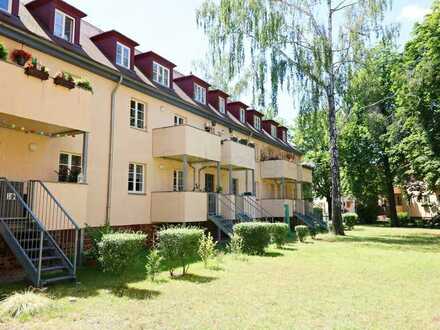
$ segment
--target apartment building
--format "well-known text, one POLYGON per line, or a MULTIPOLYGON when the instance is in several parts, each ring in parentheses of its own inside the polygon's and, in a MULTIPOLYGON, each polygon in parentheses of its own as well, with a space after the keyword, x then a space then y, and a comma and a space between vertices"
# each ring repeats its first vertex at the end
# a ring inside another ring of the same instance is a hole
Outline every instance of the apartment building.
POLYGON ((237 100, 231 100, 224 91, 211 89, 210 84, 199 77, 180 73, 171 61, 152 51, 143 52, 136 41, 118 31, 103 31, 84 20, 86 13, 61 0, 36 0, 32 1, 0 0, 0 43, 10 51, 7 61, 0 61, 0 266, 2 274, 14 272, 18 263, 37 284, 51 283, 43 280, 45 274, 61 270, 68 274, 60 279, 73 278, 86 224, 93 227, 109 224, 114 227, 146 231, 151 234, 156 225, 178 223, 194 223, 218 230, 219 235, 230 235, 233 222, 269 217, 306 216, 308 205, 302 198, 303 185, 311 184, 312 168, 302 164, 302 154, 288 142, 287 128, 272 120, 266 120, 260 112, 237 100), (23 52, 29 53, 32 58, 23 67, 23 52))

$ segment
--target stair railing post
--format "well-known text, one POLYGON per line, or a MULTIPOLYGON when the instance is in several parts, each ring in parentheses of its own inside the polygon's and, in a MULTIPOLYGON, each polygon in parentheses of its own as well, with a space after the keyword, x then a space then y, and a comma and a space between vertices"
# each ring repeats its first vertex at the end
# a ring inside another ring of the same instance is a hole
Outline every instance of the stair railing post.
POLYGON ((38 270, 38 278, 37 283, 39 288, 41 284, 41 277, 42 261, 43 249, 44 235, 44 231, 42 230, 40 230, 40 236, 39 251, 38 270))
POLYGON ((74 252, 73 269, 73 274, 76 275, 77 264, 78 250, 78 231, 79 233, 78 229, 75 229, 75 245, 74 252))

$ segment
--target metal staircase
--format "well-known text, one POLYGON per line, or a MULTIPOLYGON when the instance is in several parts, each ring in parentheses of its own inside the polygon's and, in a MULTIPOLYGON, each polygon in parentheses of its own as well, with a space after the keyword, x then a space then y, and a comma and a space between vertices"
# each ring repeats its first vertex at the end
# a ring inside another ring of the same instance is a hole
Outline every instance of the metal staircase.
POLYGON ((67 280, 75 280, 78 249, 79 227, 42 182, 34 180, 25 182, 11 182, 4 178, 0 178, 0 234, 8 245, 25 271, 28 278, 36 287, 67 280))
POLYGON ((294 214, 297 218, 310 228, 314 229, 318 229, 327 230, 327 226, 325 222, 313 216, 294 211, 294 214))

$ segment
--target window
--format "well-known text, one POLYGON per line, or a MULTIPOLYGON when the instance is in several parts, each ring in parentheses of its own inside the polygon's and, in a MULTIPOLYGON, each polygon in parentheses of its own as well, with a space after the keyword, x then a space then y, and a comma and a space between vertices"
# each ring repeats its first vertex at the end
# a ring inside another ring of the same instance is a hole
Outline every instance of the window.
POLYGON ((277 136, 276 131, 277 131, 275 126, 273 125, 271 125, 271 134, 274 138, 275 137, 277 136))
POLYGON ((11 13, 12 9, 11 6, 12 8, 12 0, 0 0, 0 10, 5 11, 11 13))
POLYGON ((194 84, 194 99, 198 102, 204 104, 206 104, 206 89, 197 84, 194 84))
POLYGON ((239 112, 240 118, 240 122, 245 123, 246 117, 245 119, 246 115, 245 110, 246 109, 240 108, 240 114, 239 112))
POLYGON ((225 114, 226 110, 226 103, 225 98, 221 97, 219 97, 219 109, 220 113, 225 114))
POLYGON ((173 177, 173 191, 178 192, 183 191, 183 171, 178 170, 174 170, 173 177))
POLYGON ((175 126, 184 125, 185 121, 184 118, 177 115, 175 115, 174 118, 174 124, 175 126))
POLYGON ((144 129, 145 127, 145 106, 144 104, 134 100, 131 100, 130 111, 130 126, 133 128, 144 129))
POLYGON ((78 177, 82 170, 82 159, 80 155, 78 155, 67 153, 60 153, 59 160, 59 165, 58 178, 59 182, 69 182, 78 183, 78 177))
POLYGON ((254 118, 254 126, 257 130, 261 130, 261 119, 260 117, 255 115, 254 118))
POLYGON ((75 42, 74 41, 75 21, 73 18, 58 10, 55 10, 54 27, 54 35, 67 41, 71 43, 75 42))
POLYGON ((282 132, 282 140, 285 142, 287 142, 287 137, 286 132, 284 129, 282 132))
POLYGON ((234 178, 232 181, 232 194, 234 195, 238 195, 239 190, 238 187, 238 179, 234 178))
POLYGON ((129 164, 128 183, 128 191, 132 193, 143 193, 144 191, 144 165, 140 164, 131 163, 129 164))
POLYGON ((124 67, 128 69, 130 69, 130 59, 131 53, 130 48, 118 42, 117 41, 116 50, 116 64, 124 67))
POLYGON ((169 87, 170 73, 169 69, 155 62, 153 62, 153 81, 154 81, 166 87, 169 87))

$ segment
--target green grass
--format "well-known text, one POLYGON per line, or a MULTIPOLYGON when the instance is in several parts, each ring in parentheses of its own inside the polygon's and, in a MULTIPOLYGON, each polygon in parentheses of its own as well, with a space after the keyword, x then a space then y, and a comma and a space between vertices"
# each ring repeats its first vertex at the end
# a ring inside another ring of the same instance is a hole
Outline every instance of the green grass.
MULTIPOLYGON (((317 241, 308 240, 306 244, 290 244, 283 250, 272 248, 267 256, 249 257, 245 261, 226 256, 220 270, 205 270, 200 262, 191 266, 189 276, 171 280, 166 273, 161 274, 157 283, 144 279, 143 266, 140 262, 122 284, 116 279, 92 269, 82 270, 79 275, 80 284, 65 284, 50 288, 47 294, 55 300, 55 307, 41 315, 19 320, 6 319, 0 320, 0 329, 106 329, 110 328, 159 329, 183 328, 188 329, 269 329, 440 329, 440 231, 424 229, 395 229, 375 227, 357 227, 355 231, 347 232, 347 237, 335 239, 332 235, 321 235, 317 241)), ((3 287, 3 292, 10 292, 18 287, 3 287)))

